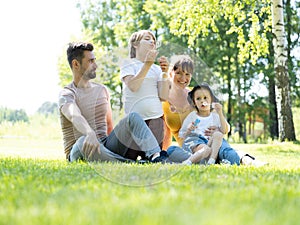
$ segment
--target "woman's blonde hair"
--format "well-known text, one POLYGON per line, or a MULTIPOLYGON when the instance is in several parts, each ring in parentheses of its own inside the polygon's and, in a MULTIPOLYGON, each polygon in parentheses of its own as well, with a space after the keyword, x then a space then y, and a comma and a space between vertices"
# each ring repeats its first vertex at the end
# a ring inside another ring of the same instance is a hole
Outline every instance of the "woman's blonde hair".
POLYGON ((151 35, 155 43, 156 43, 156 39, 154 35, 154 34, 147 30, 139 30, 141 31, 134 32, 131 36, 129 42, 129 50, 130 58, 135 58, 136 56, 136 48, 135 48, 142 39, 143 37, 146 33, 151 35))

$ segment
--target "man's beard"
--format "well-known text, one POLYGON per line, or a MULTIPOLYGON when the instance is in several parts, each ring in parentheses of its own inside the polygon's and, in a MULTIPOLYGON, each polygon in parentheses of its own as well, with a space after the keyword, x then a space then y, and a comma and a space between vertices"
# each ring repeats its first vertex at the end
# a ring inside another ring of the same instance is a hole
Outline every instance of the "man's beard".
POLYGON ((90 79, 94 79, 96 76, 96 72, 94 71, 86 71, 83 75, 84 78, 89 80, 90 79))

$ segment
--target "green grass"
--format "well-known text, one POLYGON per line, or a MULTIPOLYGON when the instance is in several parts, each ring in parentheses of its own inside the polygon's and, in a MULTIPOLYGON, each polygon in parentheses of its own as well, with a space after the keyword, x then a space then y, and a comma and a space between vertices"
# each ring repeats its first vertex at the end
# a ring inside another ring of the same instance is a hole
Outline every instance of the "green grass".
MULTIPOLYGON (((52 118, 41 118, 30 124, 0 125, 0 170, 0 225, 21 225, 25 224, 36 225, 54 225, 125 224, 152 224, 177 225, 181 224, 230 225, 240 224, 247 225, 291 225, 298 224, 300 220, 300 145, 289 142, 271 142, 267 144, 231 144, 235 148, 249 153, 255 156, 260 160, 269 162, 269 165, 259 168, 243 166, 234 166, 218 165, 206 167, 202 166, 158 165, 115 164, 107 163, 96 164, 78 163, 67 163, 64 158, 63 149, 59 124, 51 122, 52 118)), ((295 123, 298 141, 299 139, 299 122, 295 123)), ((294 115, 294 119, 300 118, 294 115)))
MULTIPOLYGON (((118 164, 104 163, 98 164, 76 163, 70 164, 57 154, 57 159, 46 160, 41 157, 35 159, 9 156, 2 156, 0 163, 0 224, 92 224, 215 224, 297 224, 300 219, 299 211, 300 205, 300 165, 300 146, 290 143, 267 145, 238 145, 234 147, 249 149, 252 154, 263 160, 268 160, 270 165, 258 168, 253 167, 216 165, 207 167, 203 166, 151 165, 118 164)), ((43 152, 52 152, 51 148, 45 148, 43 152)))

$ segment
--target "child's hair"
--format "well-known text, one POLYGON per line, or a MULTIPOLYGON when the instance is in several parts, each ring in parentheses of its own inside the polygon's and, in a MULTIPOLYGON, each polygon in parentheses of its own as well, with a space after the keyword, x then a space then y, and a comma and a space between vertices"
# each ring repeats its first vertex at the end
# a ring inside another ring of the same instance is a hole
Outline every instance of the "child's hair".
POLYGON ((170 61, 171 61, 172 68, 173 70, 177 70, 179 67, 184 72, 191 73, 192 75, 194 68, 194 63, 190 56, 186 55, 175 55, 173 56, 172 56, 170 61))
POLYGON ((134 32, 131 36, 129 40, 129 50, 130 58, 135 58, 136 56, 136 50, 135 46, 137 46, 140 41, 141 41, 143 37, 146 33, 152 36, 153 39, 156 44, 156 39, 154 35, 154 34, 147 30, 139 30, 141 31, 134 32))
MULTIPOLYGON (((187 101, 188 99, 189 104, 195 108, 198 112, 199 110, 196 105, 194 99, 195 92, 198 90, 205 90, 209 91, 209 92, 211 96, 212 102, 219 102, 219 100, 214 94, 212 90, 208 84, 206 83, 202 83, 202 84, 195 86, 188 94, 187 101)), ((213 109, 211 106, 210 108, 211 112, 213 109)))

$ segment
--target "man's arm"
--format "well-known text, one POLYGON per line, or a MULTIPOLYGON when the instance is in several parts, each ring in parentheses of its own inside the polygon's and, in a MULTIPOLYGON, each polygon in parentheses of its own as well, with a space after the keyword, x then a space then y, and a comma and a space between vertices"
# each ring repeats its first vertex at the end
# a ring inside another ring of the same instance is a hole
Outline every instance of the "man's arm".
POLYGON ((88 158, 97 151, 100 155, 100 145, 98 141, 97 136, 95 132, 89 125, 85 118, 82 115, 80 110, 76 104, 74 103, 66 103, 61 107, 61 111, 64 116, 68 119, 79 132, 86 136, 85 140, 83 144, 83 154, 84 152, 86 158, 88 158))
POLYGON ((113 128, 113 124, 112 113, 111 105, 109 104, 108 103, 108 108, 106 116, 107 126, 107 135, 108 135, 112 132, 113 128))

